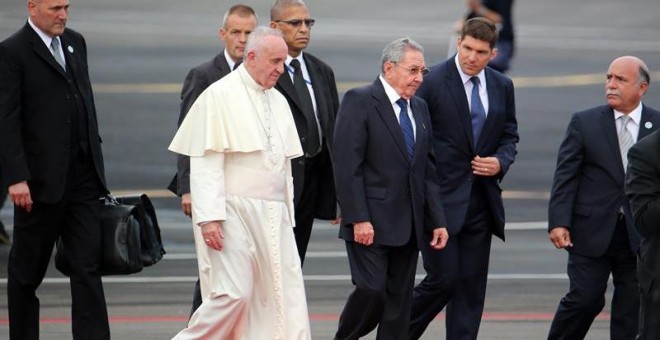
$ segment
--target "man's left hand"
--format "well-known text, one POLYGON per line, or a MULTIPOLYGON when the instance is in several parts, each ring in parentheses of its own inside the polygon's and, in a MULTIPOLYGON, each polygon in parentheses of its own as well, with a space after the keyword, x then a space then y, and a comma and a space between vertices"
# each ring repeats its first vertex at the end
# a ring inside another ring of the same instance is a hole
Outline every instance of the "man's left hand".
POLYGON ((447 229, 443 227, 444 228, 435 228, 433 231, 432 239, 430 243, 431 248, 436 250, 440 250, 444 248, 446 245, 449 237, 447 229))
POLYGON ((476 156, 471 162, 473 173, 480 176, 495 176, 501 172, 501 166, 499 160, 495 157, 484 157, 476 156))

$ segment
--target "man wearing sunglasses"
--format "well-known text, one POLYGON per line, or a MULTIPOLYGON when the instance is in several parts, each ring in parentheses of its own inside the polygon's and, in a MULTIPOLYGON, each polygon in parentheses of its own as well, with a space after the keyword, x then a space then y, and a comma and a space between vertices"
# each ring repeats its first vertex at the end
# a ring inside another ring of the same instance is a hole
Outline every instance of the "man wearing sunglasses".
POLYGON ((425 245, 421 247, 427 277, 415 288, 412 310, 410 338, 418 339, 432 320, 446 305, 446 340, 476 339, 484 306, 492 234, 504 240, 504 211, 500 183, 515 158, 518 139, 513 83, 510 79, 486 65, 496 54, 497 31, 494 24, 483 17, 467 20, 457 41, 457 55, 431 68, 417 94, 428 103, 434 134, 434 144, 441 195, 446 211, 450 237, 446 248, 439 252, 425 245))
POLYGON ((336 199, 330 154, 332 150, 331 144, 335 118, 339 103, 334 74, 331 68, 321 60, 303 50, 307 48, 310 40, 311 29, 315 22, 310 16, 306 6, 301 0, 276 0, 271 9, 271 27, 281 30, 288 48, 288 56, 285 62, 285 73, 281 75, 275 87, 283 94, 289 103, 305 155, 292 160, 292 169, 294 182, 295 226, 294 231, 301 263, 303 263, 313 224, 315 218, 330 220, 336 218, 336 199))

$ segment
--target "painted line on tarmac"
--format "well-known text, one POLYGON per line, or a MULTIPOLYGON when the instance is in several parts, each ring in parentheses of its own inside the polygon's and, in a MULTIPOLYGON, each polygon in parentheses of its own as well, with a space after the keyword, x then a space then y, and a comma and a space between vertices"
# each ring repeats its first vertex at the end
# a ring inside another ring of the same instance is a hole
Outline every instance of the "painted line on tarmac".
MULTIPOLYGON (((546 191, 534 191, 512 190, 505 190, 501 193, 504 199, 538 200, 545 200, 549 199, 550 193, 546 191)), ((125 189, 121 190, 112 190, 112 194, 116 196, 129 195, 141 193, 145 193, 152 198, 168 198, 177 197, 173 193, 165 189, 125 189)))
MULTIPOLYGON (((118 276, 114 277, 102 277, 103 284, 107 284, 156 283, 195 283, 199 277, 195 276, 118 276)), ((536 274, 528 274, 515 273, 511 274, 488 274, 488 280, 567 280, 568 276, 562 273, 536 274)), ((348 275, 304 275, 304 280, 308 282, 324 282, 343 281, 350 282, 352 276, 348 275)), ((43 280, 43 284, 69 284, 69 278, 61 277, 50 277, 43 280)), ((417 274, 415 279, 420 280, 424 278, 425 274, 417 274)), ((8 279, 4 278, 0 280, 0 285, 6 285, 8 279)))
MULTIPOLYGON (((516 321, 551 321, 554 317, 554 313, 526 312, 489 312, 485 311, 482 316, 482 321, 499 321, 503 322, 516 321)), ((161 315, 163 316, 109 316, 109 322, 112 324, 152 323, 185 323, 189 320, 188 316, 173 315, 175 316, 161 315)), ((323 313, 310 313, 309 316, 310 321, 328 321, 335 322, 339 320, 339 314, 323 313)), ((60 318, 54 317, 49 318, 40 318, 39 324, 71 324, 71 318, 65 317, 60 318)), ((611 317, 609 313, 600 313, 595 319, 599 321, 608 321, 611 317)), ((445 314, 444 312, 437 315, 435 319, 440 320, 445 320, 445 314)), ((0 325, 9 325, 8 318, 0 319, 0 325)))
MULTIPOLYGON (((526 76, 512 77, 515 87, 520 88, 544 88, 584 86, 605 84, 605 74, 598 73, 596 74, 583 74, 548 76, 526 76)), ((179 94, 182 87, 182 83, 99 83, 93 85, 94 92, 100 94, 179 94)), ((337 82, 337 88, 339 92, 345 92, 352 88, 366 85, 371 82, 364 81, 362 82, 337 82)), ((651 78, 660 78, 660 72, 651 72, 651 78)))

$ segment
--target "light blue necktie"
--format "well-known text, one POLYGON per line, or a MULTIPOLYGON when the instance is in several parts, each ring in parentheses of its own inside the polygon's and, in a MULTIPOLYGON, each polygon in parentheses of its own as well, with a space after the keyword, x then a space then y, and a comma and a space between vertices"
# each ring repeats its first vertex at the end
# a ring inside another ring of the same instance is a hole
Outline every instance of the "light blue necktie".
POLYGON ((475 148, 477 144, 486 119, 486 113, 483 105, 479 95, 479 90, 480 78, 474 76, 469 79, 473 84, 471 95, 471 106, 470 110, 472 126, 473 138, 475 148))
POLYGON ((409 117, 407 107, 407 101, 401 98, 396 101, 401 109, 399 116, 399 121, 400 125, 403 135, 406 146, 406 148, 409 158, 412 159, 414 151, 414 134, 413 130, 412 123, 409 117))

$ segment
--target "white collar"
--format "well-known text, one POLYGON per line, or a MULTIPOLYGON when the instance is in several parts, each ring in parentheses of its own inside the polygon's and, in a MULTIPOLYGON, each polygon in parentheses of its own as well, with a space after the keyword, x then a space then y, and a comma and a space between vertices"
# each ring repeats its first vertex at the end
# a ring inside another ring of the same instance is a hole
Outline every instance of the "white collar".
MULTIPOLYGON (((461 78, 464 85, 468 82, 469 82, 472 77, 472 76, 466 74, 462 71, 458 58, 458 52, 454 58, 454 59, 458 72, 461 78)), ((476 75, 479 79, 482 86, 485 86, 486 83, 485 70, 486 69, 482 70, 476 75)))
MULTIPOLYGON (((631 111, 628 115, 635 123, 639 126, 641 120, 642 110, 642 105, 641 100, 640 102, 636 108, 631 111)), ((614 116, 615 120, 624 115, 625 114, 621 112, 613 109, 614 113, 614 116)))
MULTIPOLYGON (((393 105, 394 105, 399 98, 403 99, 396 91, 385 79, 382 75, 379 75, 379 78, 382 84, 386 94, 392 106, 393 105)), ((407 103, 410 100, 406 100, 407 103)))
POLYGON ((28 18, 28 22, 29 24, 32 28, 38 35, 47 47, 50 49, 50 46, 54 37, 51 37, 40 29, 34 24, 30 18, 28 18))

